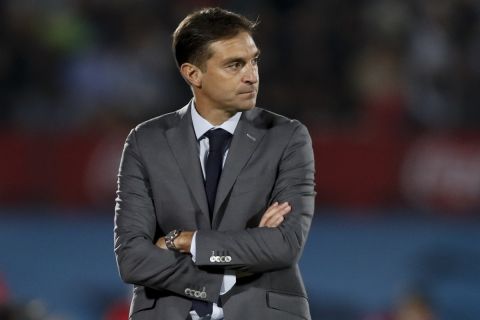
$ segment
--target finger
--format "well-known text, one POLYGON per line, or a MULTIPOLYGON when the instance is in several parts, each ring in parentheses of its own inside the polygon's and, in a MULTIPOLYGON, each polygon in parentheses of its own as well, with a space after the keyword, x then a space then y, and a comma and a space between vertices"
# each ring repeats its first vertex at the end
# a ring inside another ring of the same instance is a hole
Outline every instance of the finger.
POLYGON ((261 226, 266 226, 270 227, 275 226, 278 224, 279 224, 278 221, 283 222, 283 217, 291 211, 291 206, 288 205, 282 209, 277 210, 274 214, 270 216, 266 219, 265 220, 261 226))
POLYGON ((265 226, 266 221, 280 212, 289 206, 287 202, 281 203, 283 204, 278 204, 278 202, 276 202, 270 206, 266 211, 262 217, 260 223, 259 222, 259 227, 261 227, 265 226))
POLYGON ((276 216, 275 218, 271 218, 265 225, 265 227, 272 228, 277 227, 284 221, 284 217, 282 216, 276 216))
POLYGON ((270 218, 276 215, 280 212, 282 212, 289 206, 288 203, 283 203, 279 205, 277 204, 279 203, 274 203, 273 205, 269 207, 262 217, 260 223, 259 222, 259 227, 263 227, 270 218))
POLYGON ((272 213, 278 206, 278 202, 274 202, 265 212, 263 215, 259 224, 260 227, 264 225, 266 220, 270 217, 272 213))
POLYGON ((284 216, 279 216, 281 217, 278 217, 274 224, 274 227, 276 227, 280 226, 285 219, 284 216))
POLYGON ((287 214, 291 211, 291 207, 287 202, 287 204, 282 210, 278 212, 279 213, 275 215, 278 215, 285 216, 287 214))

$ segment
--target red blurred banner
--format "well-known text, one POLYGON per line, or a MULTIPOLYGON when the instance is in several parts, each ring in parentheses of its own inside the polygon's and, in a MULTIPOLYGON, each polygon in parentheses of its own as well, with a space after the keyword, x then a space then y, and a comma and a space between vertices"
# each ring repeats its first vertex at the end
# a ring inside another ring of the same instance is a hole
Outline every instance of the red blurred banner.
MULTIPOLYGON (((351 131, 347 132, 325 132, 312 134, 316 159, 318 205, 345 208, 382 208, 408 205, 421 208, 440 210, 456 213, 473 213, 480 207, 480 134, 468 135, 455 134, 438 136, 424 136, 413 139, 394 138, 351 131)), ((0 201, 3 206, 43 205, 70 208, 95 207, 102 208, 113 207, 116 185, 116 174, 124 141, 128 131, 57 135, 51 134, 27 134, 8 132, 0 134, 0 147, 3 151, 0 160, 0 201)))

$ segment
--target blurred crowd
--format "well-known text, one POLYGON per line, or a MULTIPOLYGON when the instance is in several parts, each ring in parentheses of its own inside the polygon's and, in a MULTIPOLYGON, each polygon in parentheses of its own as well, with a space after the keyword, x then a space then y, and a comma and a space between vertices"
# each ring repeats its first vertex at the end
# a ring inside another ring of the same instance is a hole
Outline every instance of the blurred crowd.
POLYGON ((2 278, 2 274, 0 274, 0 319, 3 320, 61 320, 48 317, 46 310, 40 301, 33 301, 26 303, 21 303, 14 301, 10 297, 9 290, 6 281, 2 278))
POLYGON ((424 128, 429 129, 476 128, 480 123, 480 90, 480 25, 479 21, 480 3, 474 0, 399 0, 297 1, 181 0, 177 1, 159 0, 129 1, 65 0, 61 1, 2 1, 0 13, 0 67, 1 99, 0 120, 2 126, 21 130, 72 130, 133 124, 158 114, 176 109, 189 101, 190 92, 178 74, 170 50, 171 34, 182 17, 194 8, 217 5, 238 11, 261 21, 256 40, 262 51, 260 105, 304 121, 312 128, 359 126, 387 131, 424 128))
POLYGON ((346 204, 376 206, 387 204, 450 208, 466 211, 480 207, 480 167, 477 160, 480 155, 480 89, 480 2, 473 0, 298 0, 264 0, 260 1, 220 0, 127 0, 115 1, 83 0, 17 1, 1 1, 0 9, 0 147, 19 150, 10 160, 0 159, 0 202, 16 203, 20 200, 73 203, 100 202, 111 194, 121 146, 129 129, 138 123, 160 114, 178 109, 190 100, 191 92, 179 74, 171 52, 171 35, 180 20, 195 8, 218 5, 238 12, 261 22, 255 37, 262 52, 260 60, 261 88, 258 105, 304 122, 312 135, 316 157, 318 195, 321 202, 338 206, 346 204), (35 147, 45 154, 46 164, 31 161, 35 147), (93 134, 97 137, 78 141, 76 135, 93 134), (1 169, 19 165, 17 171, 1 169), (54 181, 49 184, 39 185, 39 181, 54 181), (99 147, 90 141, 103 141, 99 147), (438 133, 447 135, 438 140, 438 133))
MULTIPOLYGON (((335 205, 348 203, 373 207, 398 202, 402 192, 419 208, 430 200, 443 209, 469 210, 477 215, 480 204, 480 148, 480 1, 476 0, 223 0, 120 0, 112 1, 90 0, 0 1, 0 141, 2 148, 11 147, 0 175, 0 200, 16 204, 31 201, 45 204, 60 203, 81 207, 87 200, 113 208, 114 183, 119 154, 125 133, 115 134, 151 117, 177 109, 188 102, 192 94, 178 73, 171 51, 171 35, 180 20, 193 9, 209 6, 221 6, 260 21, 255 41, 261 50, 260 69, 261 88, 258 105, 304 122, 310 129, 322 166, 318 166, 318 199, 335 205), (447 138, 419 140, 406 152, 404 137, 452 132, 475 133, 467 141, 447 138), (384 141, 354 139, 365 135, 398 138, 384 141), (96 136, 76 140, 75 133, 102 131, 96 136), (42 136, 36 141, 38 131, 52 139, 46 149, 42 136), (48 156, 38 160, 37 144, 48 156), (26 143, 18 133, 34 133, 26 143), (59 140, 57 133, 69 135, 69 139, 59 140), (18 156, 9 161, 8 156, 16 152, 18 156)), ((436 316, 426 297, 413 295, 407 297, 389 310, 361 317, 367 320, 434 320, 436 316)), ((38 302, 21 305, 9 299, 5 285, 0 280, 0 319, 52 319, 38 302)), ((122 301, 111 305, 104 315, 105 320, 124 319, 129 307, 122 301)))

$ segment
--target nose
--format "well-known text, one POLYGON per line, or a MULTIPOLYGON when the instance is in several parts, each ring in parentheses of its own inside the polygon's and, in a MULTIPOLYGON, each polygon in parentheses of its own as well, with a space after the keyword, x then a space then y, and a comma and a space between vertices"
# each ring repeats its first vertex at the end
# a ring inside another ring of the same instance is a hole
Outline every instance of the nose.
POLYGON ((251 84, 257 83, 259 79, 258 72, 258 67, 256 64, 250 63, 246 65, 244 69, 244 73, 242 79, 242 81, 246 83, 251 84))

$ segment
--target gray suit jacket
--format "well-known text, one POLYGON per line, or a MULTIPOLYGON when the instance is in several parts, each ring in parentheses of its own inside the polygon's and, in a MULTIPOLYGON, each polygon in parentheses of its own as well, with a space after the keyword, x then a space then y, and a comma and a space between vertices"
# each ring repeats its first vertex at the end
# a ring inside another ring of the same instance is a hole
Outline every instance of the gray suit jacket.
POLYGON ((277 320, 310 319, 307 297, 297 263, 304 247, 314 210, 314 162, 311 140, 305 126, 298 122, 258 108, 243 113, 235 131, 219 183, 212 224, 210 222, 197 145, 190 114, 190 104, 181 109, 145 122, 131 131, 126 141, 119 170, 115 220, 115 251, 120 274, 124 281, 135 285, 130 313, 131 319, 142 320, 176 319, 183 320, 188 319, 192 298, 213 302, 217 302, 225 268, 237 273, 237 284, 221 300, 226 320, 249 319, 273 319, 277 320), (196 238, 196 263, 189 255, 161 249, 155 246, 156 239, 177 228, 188 230, 198 230, 196 238), (293 208, 278 228, 257 228, 258 224, 264 212, 273 201, 288 201, 293 208))

